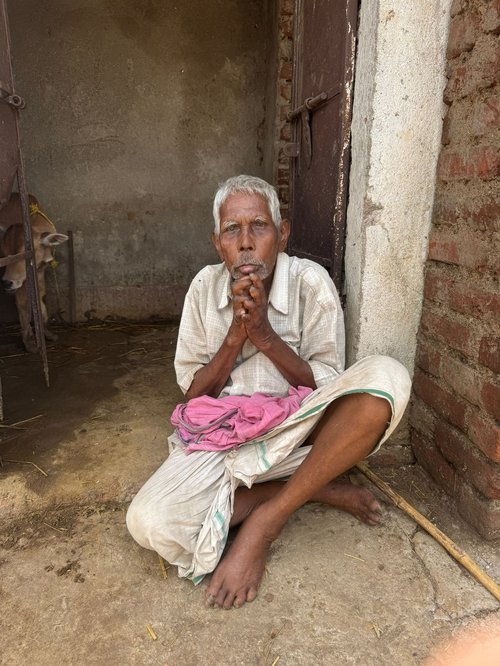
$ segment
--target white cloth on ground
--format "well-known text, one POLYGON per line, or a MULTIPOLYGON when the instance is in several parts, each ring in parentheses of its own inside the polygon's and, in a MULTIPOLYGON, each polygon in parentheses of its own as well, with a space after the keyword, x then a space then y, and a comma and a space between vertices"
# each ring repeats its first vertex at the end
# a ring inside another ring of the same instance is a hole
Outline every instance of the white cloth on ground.
POLYGON ((196 584, 208 573, 215 569, 224 549, 233 508, 235 490, 241 484, 251 487, 255 483, 284 478, 292 474, 306 456, 311 447, 301 445, 312 431, 330 403, 337 398, 350 393, 367 392, 388 400, 392 408, 392 418, 375 451, 389 437, 401 419, 409 398, 411 383, 407 370, 396 360, 383 356, 370 356, 358 362, 308 396, 297 412, 264 436, 230 452, 195 452, 187 456, 175 434, 168 438, 173 451, 165 462, 145 484, 134 499, 127 514, 127 526, 134 539, 141 545, 157 552, 170 563, 178 566, 179 576, 191 578, 196 584))

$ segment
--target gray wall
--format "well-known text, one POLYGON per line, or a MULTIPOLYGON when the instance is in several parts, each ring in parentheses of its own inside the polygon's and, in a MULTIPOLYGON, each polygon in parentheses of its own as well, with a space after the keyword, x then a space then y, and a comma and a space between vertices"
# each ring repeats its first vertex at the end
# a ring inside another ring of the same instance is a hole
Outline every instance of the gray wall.
MULTIPOLYGON (((271 178, 273 156, 268 139, 275 112, 274 3, 270 0, 25 0, 9 4, 17 89, 28 101, 21 116, 29 186, 61 231, 74 230, 78 319, 91 310, 93 316, 117 315, 138 318, 179 314, 186 286, 199 267, 218 260, 209 243, 211 228, 211 200, 218 181, 241 171, 271 178)), ((68 310, 66 249, 60 249, 58 276, 64 309, 68 310)))

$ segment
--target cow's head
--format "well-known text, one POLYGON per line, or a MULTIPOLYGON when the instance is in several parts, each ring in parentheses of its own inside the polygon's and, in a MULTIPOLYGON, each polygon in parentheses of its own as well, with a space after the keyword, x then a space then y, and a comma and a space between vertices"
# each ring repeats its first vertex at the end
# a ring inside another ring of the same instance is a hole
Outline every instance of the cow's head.
MULTIPOLYGON (((69 236, 56 232, 33 233, 33 242, 35 254, 35 258, 37 270, 42 270, 53 260, 55 247, 67 241, 69 236)), ((24 283, 26 279, 26 267, 24 259, 6 266, 2 279, 5 289, 9 293, 15 293, 24 283)), ((24 252, 24 240, 23 231, 21 225, 14 225, 6 231, 3 240, 3 244, 4 254, 16 254, 24 252)))

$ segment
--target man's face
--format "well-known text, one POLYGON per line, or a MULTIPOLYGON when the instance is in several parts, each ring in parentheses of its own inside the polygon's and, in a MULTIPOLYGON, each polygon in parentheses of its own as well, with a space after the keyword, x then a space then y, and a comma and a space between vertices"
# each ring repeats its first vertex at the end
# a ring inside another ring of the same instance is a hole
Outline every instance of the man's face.
POLYGON ((287 220, 283 220, 279 231, 273 221, 267 204, 263 198, 257 194, 235 193, 229 197, 220 209, 220 233, 218 237, 214 234, 212 238, 220 258, 225 264, 233 279, 236 280, 253 273, 259 276, 268 289, 272 281, 273 272, 278 253, 284 250, 289 236, 289 225, 287 220))

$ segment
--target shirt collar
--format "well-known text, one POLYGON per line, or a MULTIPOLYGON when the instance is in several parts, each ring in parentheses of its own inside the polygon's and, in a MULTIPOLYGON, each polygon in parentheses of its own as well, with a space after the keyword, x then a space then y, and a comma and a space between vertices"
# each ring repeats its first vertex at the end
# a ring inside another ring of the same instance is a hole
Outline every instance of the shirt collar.
MULTIPOLYGON (((278 311, 284 315, 288 315, 288 296, 289 274, 289 258, 287 254, 280 252, 277 257, 273 279, 269 299, 270 304, 278 311)), ((219 282, 221 295, 218 305, 218 310, 224 309, 231 301, 231 288, 230 273, 226 269, 224 264, 221 264, 222 274, 219 282)))
POLYGON ((273 280, 269 297, 269 301, 276 310, 285 315, 288 315, 288 298, 289 276, 289 256, 281 251, 278 255, 274 273, 273 280))

